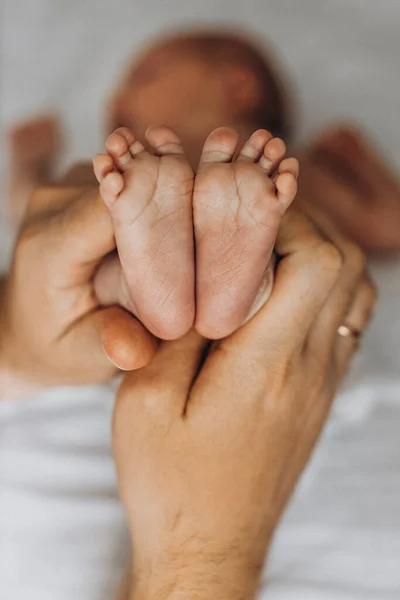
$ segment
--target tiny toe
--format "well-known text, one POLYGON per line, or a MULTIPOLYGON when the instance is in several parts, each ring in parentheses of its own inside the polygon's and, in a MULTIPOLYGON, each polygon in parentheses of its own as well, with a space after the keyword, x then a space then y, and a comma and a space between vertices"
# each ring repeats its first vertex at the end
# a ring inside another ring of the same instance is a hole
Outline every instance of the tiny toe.
POLYGON ((284 172, 277 177, 276 183, 276 187, 277 191, 276 194, 279 204, 284 212, 287 209, 293 201, 296 195, 297 191, 297 178, 293 173, 289 172, 284 172))
POLYGON ((200 161, 200 164, 211 163, 226 163, 231 162, 235 153, 239 137, 238 133, 234 130, 226 127, 222 127, 213 131, 208 137, 205 143, 200 161))
POLYGON ((107 207, 112 208, 110 207, 114 204, 124 187, 124 181, 123 177, 120 173, 114 172, 110 172, 104 179, 100 185, 100 193, 103 200, 107 207))
POLYGON ((112 158, 107 155, 99 154, 94 157, 93 162, 93 167, 95 176, 100 185, 104 179, 108 174, 112 172, 114 168, 114 164, 112 158))
POLYGON ((136 139, 134 135, 131 130, 127 127, 119 127, 109 136, 109 140, 112 136, 116 134, 125 140, 126 144, 130 146, 134 143, 136 139))
POLYGON ((129 146, 129 151, 132 157, 135 157, 144 152, 145 152, 145 148, 142 143, 138 140, 136 140, 129 146))
POLYGON ((285 154, 286 150, 286 146, 284 142, 281 138, 274 138, 267 142, 265 146, 263 154, 260 159, 259 163, 262 168, 266 171, 267 175, 271 175, 277 167, 283 158, 285 154))
POLYGON ((181 142, 179 138, 172 128, 165 126, 153 126, 146 130, 145 136, 148 141, 158 156, 169 155, 184 155, 184 151, 181 142))
POLYGON ((272 139, 272 134, 266 130, 260 129, 255 131, 249 139, 244 145, 239 154, 236 160, 239 161, 246 161, 255 162, 259 160, 263 154, 264 148, 268 142, 272 139))
POLYGON ((285 173, 289 173, 293 175, 297 181, 299 174, 299 161, 295 158, 289 158, 285 159, 280 163, 279 167, 277 177, 281 174, 285 173))
POLYGON ((124 171, 129 165, 132 160, 132 156, 130 152, 130 148, 136 141, 134 136, 130 130, 124 126, 114 131, 109 137, 106 142, 106 150, 113 160, 115 165, 119 170, 124 171))

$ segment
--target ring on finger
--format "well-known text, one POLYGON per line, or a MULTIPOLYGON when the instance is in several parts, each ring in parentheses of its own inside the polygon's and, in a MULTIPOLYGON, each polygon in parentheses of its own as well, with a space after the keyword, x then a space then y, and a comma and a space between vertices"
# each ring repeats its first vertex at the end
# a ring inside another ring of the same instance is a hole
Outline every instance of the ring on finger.
POLYGON ((345 323, 344 323, 339 326, 339 327, 337 331, 338 335, 342 337, 347 338, 352 337, 353 339, 358 341, 361 337, 363 333, 360 329, 351 326, 345 323))

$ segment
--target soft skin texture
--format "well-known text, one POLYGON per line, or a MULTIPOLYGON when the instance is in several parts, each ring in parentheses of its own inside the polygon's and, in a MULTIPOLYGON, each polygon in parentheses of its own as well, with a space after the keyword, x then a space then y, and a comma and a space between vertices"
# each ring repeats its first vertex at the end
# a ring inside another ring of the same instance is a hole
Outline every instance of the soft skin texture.
POLYGON ((169 126, 151 127, 145 134, 154 151, 148 153, 129 128, 118 128, 106 141, 107 155, 96 155, 93 162, 102 197, 109 209, 115 232, 119 261, 108 260, 99 270, 95 279, 96 294, 104 305, 118 302, 115 281, 124 278, 128 294, 128 307, 153 334, 162 339, 178 339, 194 326, 199 333, 211 339, 218 339, 230 334, 244 322, 254 303, 271 257, 281 217, 293 200, 297 191, 298 163, 294 158, 284 158, 286 149, 283 140, 262 129, 253 133, 242 147, 238 146, 238 132, 229 128, 216 128, 206 139, 196 176, 188 163, 178 136, 169 126))
POLYGON ((290 209, 283 219, 277 242, 277 252, 281 257, 272 294, 267 304, 241 329, 212 348, 194 331, 178 341, 162 343, 149 367, 126 376, 119 392, 114 414, 114 450, 121 496, 127 512, 135 555, 132 569, 130 598, 250 598, 255 595, 261 569, 273 532, 324 423, 337 387, 357 346, 355 339, 338 337, 337 328, 344 322, 361 331, 365 329, 375 302, 375 291, 365 274, 363 253, 320 220, 317 227, 302 214, 290 209))

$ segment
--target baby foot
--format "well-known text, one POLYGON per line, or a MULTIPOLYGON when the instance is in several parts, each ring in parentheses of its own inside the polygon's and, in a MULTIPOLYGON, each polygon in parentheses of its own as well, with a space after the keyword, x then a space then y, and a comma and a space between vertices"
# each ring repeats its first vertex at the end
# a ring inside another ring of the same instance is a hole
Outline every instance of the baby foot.
POLYGON ((271 256, 281 218, 295 196, 297 189, 298 163, 296 159, 290 158, 283 161, 286 150, 284 142, 264 130, 258 130, 249 138, 235 159, 238 136, 234 129, 220 128, 211 133, 206 141, 196 177, 193 200, 193 208, 196 248, 196 315, 195 328, 205 337, 217 339, 227 336, 242 324, 251 310, 271 256))
POLYGON ((10 175, 8 195, 10 199, 9 211, 14 224, 18 225, 22 218, 31 195, 35 188, 45 183, 51 176, 55 161, 58 157, 61 144, 60 128, 57 119, 51 116, 46 116, 28 121, 15 127, 9 132, 8 141, 10 156, 10 175))
POLYGON ((148 152, 128 128, 118 128, 106 141, 107 155, 98 155, 94 160, 94 171, 100 186, 100 193, 109 210, 113 222, 118 251, 131 302, 130 309, 155 336, 164 339, 175 339, 185 334, 193 324, 195 311, 194 296, 194 252, 192 210, 192 199, 194 175, 184 156, 184 151, 176 134, 169 127, 152 127, 146 133, 146 138, 154 153, 148 152))

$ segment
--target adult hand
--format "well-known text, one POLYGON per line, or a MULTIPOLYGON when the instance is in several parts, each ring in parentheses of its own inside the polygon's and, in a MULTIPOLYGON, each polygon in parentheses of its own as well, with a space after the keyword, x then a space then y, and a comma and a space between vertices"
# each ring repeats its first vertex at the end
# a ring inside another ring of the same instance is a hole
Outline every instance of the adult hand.
POLYGON ((335 243, 328 232, 316 227, 302 215, 290 210, 283 220, 276 247, 280 259, 273 291, 267 303, 245 326, 207 351, 206 342, 193 332, 181 340, 163 343, 149 366, 126 377, 118 395, 114 416, 114 450, 121 497, 126 508, 135 551, 131 598, 190 596, 209 598, 251 597, 255 593, 265 553, 278 520, 320 432, 338 385, 356 348, 355 336, 338 336, 338 328, 344 323, 351 330, 364 331, 375 300, 375 292, 364 273, 364 258, 358 249, 335 234, 335 243))
POLYGON ((10 274, 4 282, 1 293, 0 394, 5 396, 19 392, 24 393, 40 387, 62 384, 81 384, 107 381, 116 371, 103 351, 104 335, 107 344, 112 346, 114 337, 123 329, 128 344, 118 344, 118 360, 122 367, 127 359, 130 367, 138 368, 148 363, 156 348, 155 341, 137 320, 120 308, 112 307, 105 309, 100 306, 94 294, 93 279, 99 264, 105 256, 115 248, 114 235, 108 212, 95 187, 87 181, 87 170, 78 168, 71 171, 62 183, 40 189, 34 195, 16 245, 10 274))
POLYGON ((387 254, 400 252, 400 183, 391 172, 384 160, 370 145, 363 134, 353 127, 343 127, 332 128, 324 133, 302 155, 298 199, 304 198, 323 209, 347 235, 368 252, 374 254, 387 254))

